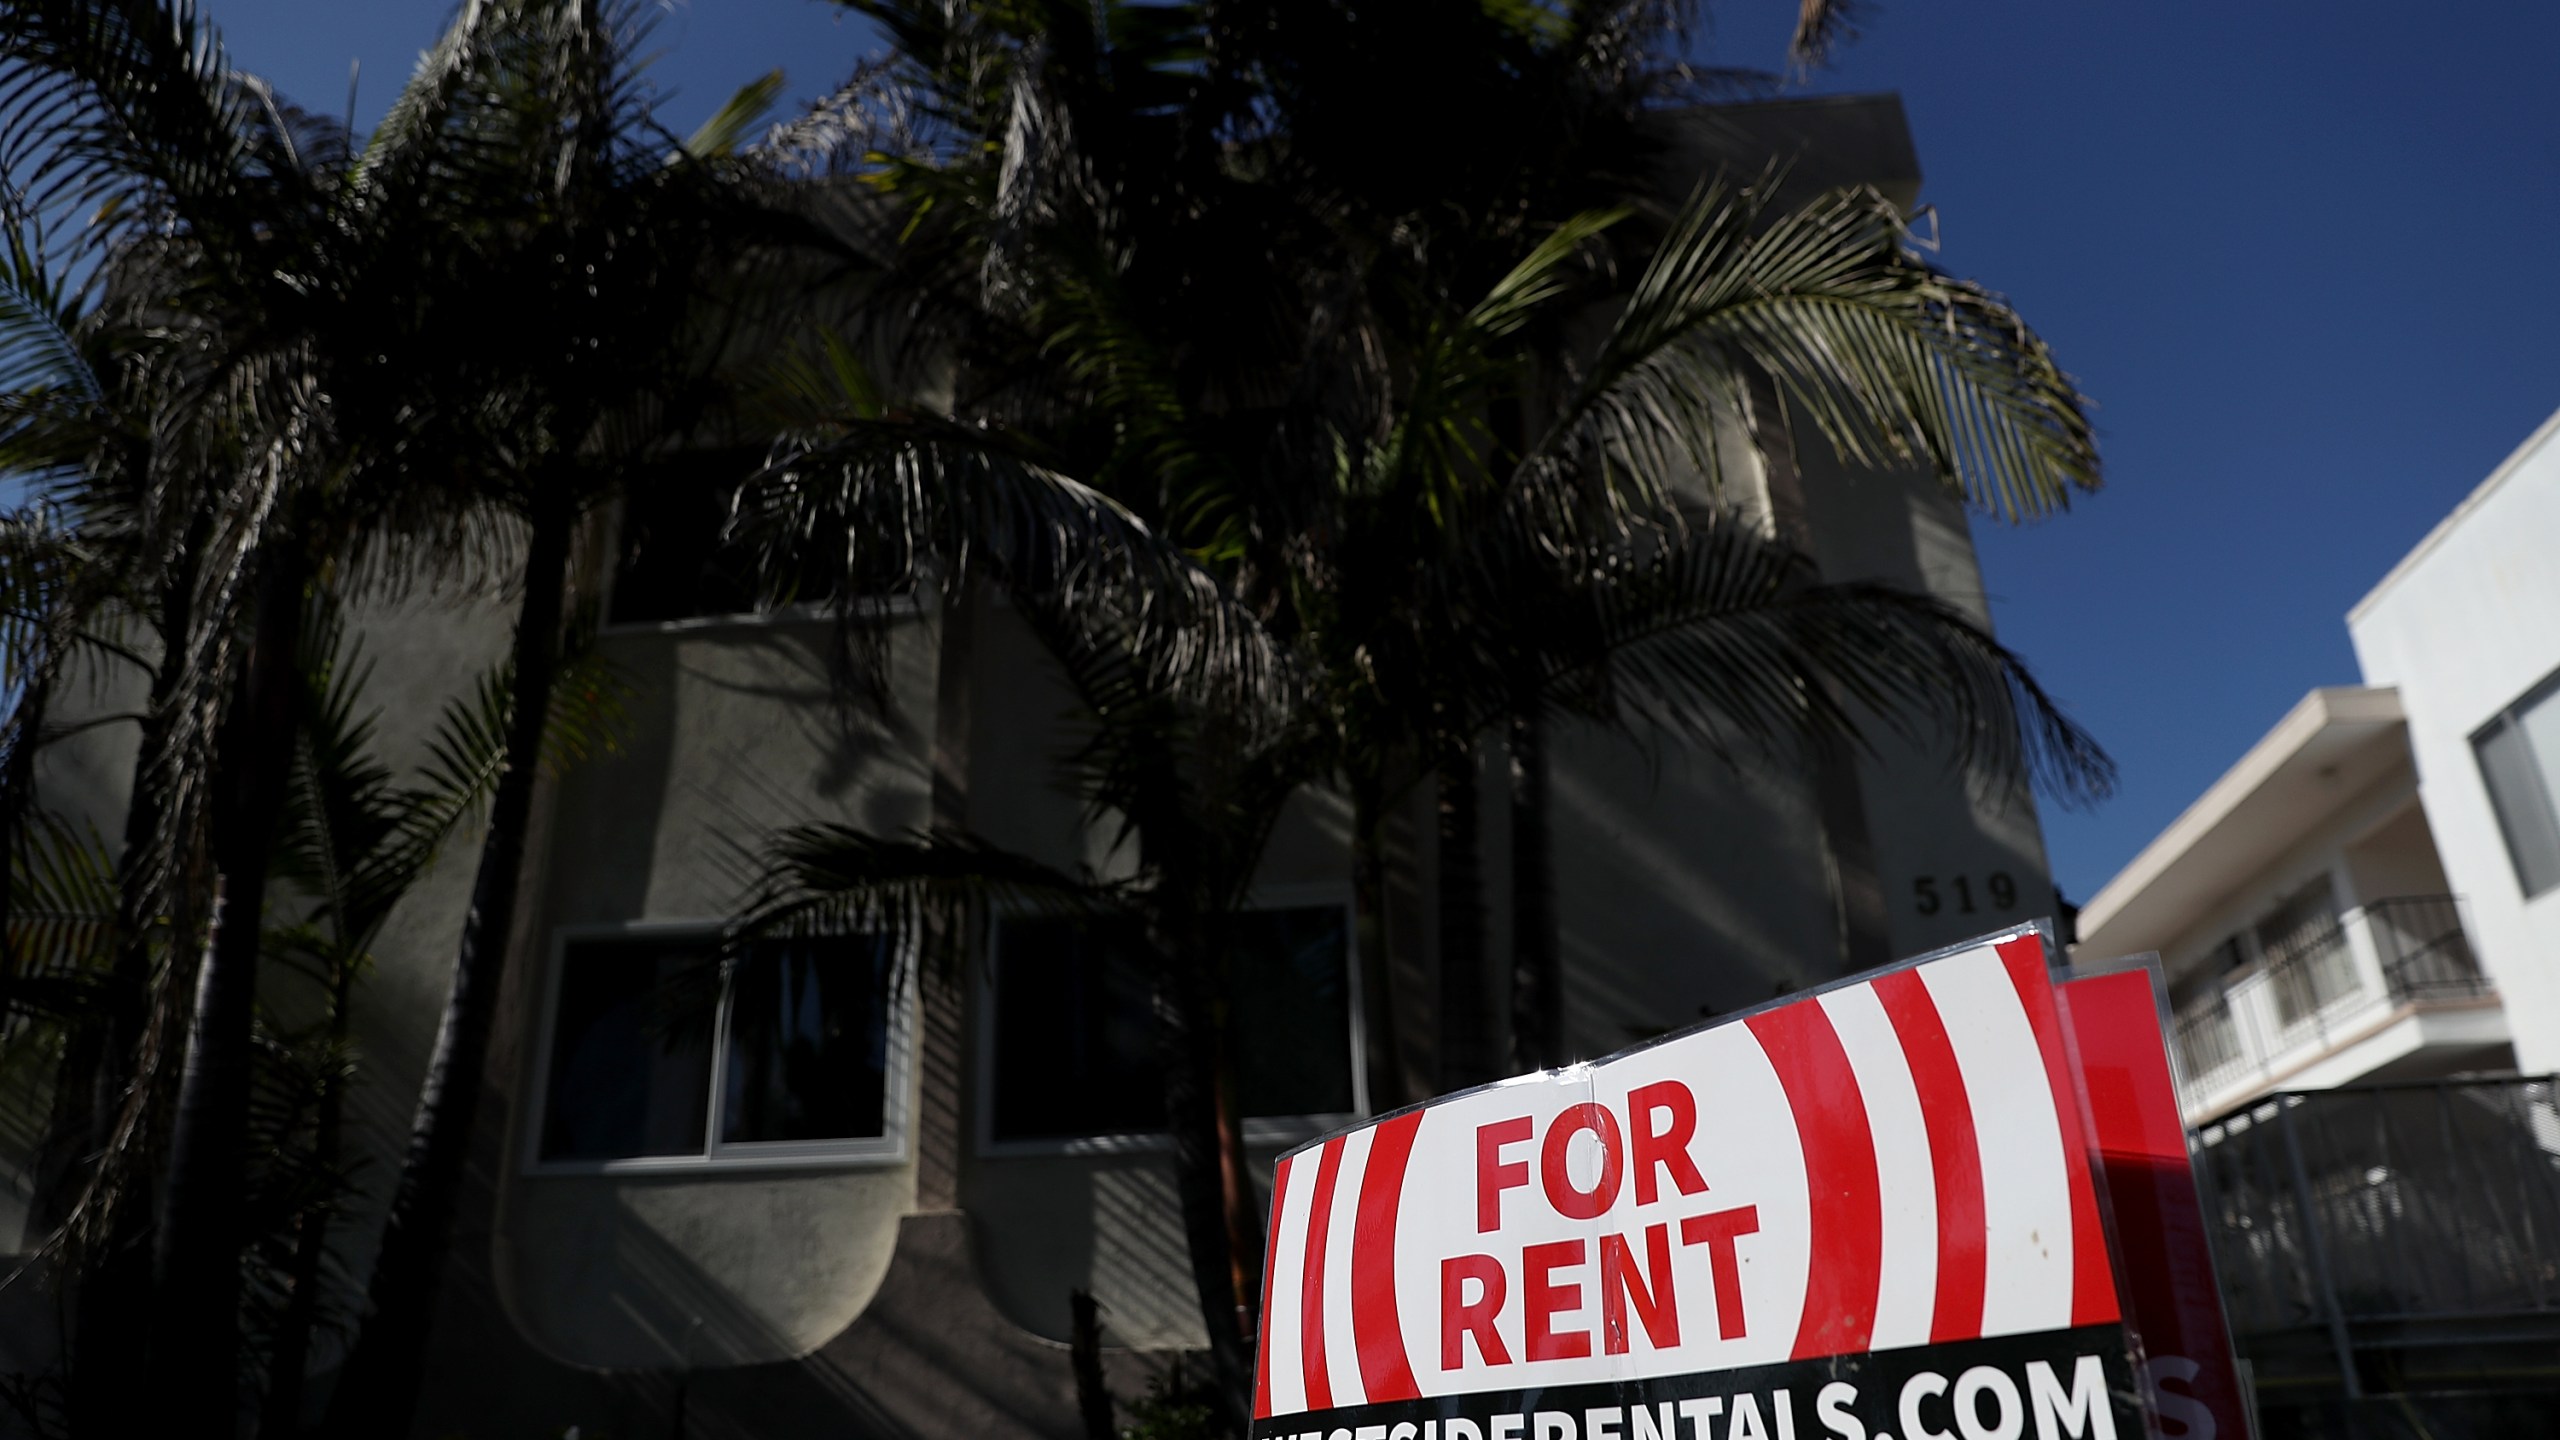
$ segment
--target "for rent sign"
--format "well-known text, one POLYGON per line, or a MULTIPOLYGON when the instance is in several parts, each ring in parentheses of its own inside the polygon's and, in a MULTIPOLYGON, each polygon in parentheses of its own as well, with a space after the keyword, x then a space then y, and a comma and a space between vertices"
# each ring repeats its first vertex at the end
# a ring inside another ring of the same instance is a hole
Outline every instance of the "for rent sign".
POLYGON ((2087 1130, 2041 938, 2018 932, 1601 1060, 1467 1092, 1316 1143, 1281 1160, 1275 1182, 1254 1436, 1372 1440, 2133 1440, 2143 1429, 2087 1130))

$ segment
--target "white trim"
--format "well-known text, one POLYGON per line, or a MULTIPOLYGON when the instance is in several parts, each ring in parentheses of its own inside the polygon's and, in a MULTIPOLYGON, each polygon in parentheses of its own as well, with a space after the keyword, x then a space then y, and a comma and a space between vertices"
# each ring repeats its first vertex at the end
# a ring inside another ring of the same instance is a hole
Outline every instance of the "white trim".
POLYGON ((562 967, 568 943, 586 940, 716 938, 725 926, 720 919, 589 923, 554 927, 547 949, 536 1037, 526 1091, 530 1097, 517 1156, 521 1174, 531 1177, 608 1176, 821 1168, 858 1169, 904 1164, 909 1158, 912 1107, 915 983, 898 985, 888 1013, 881 1136, 815 1141, 722 1142, 719 1138, 725 1099, 731 990, 723 983, 714 1017, 703 1150, 697 1154, 596 1159, 545 1159, 541 1152, 548 1107, 562 967))
POLYGON ((2079 930, 2085 942, 2093 941, 2124 912, 2188 857, 2191 851, 2260 794, 2263 787, 2299 760, 2306 749, 2333 731, 2378 732, 2407 723, 2395 687, 2325 686, 2308 692, 2274 726, 2092 895, 2080 911, 2079 930))
POLYGON ((2346 617, 2351 628, 2401 580, 2443 543, 2447 536, 2485 503, 2532 456, 2560 431, 2560 411, 2556 411, 2543 422, 2349 610, 2346 617))
MULTIPOLYGON (((1359 1122, 1370 1114, 1356 900, 1347 882, 1256 887, 1247 898, 1244 912, 1331 906, 1343 911, 1346 1007, 1354 1113, 1245 1118, 1242 1139, 1249 1148, 1290 1148, 1359 1122)), ((994 1135, 995 1058, 995 955, 1001 928, 1007 919, 1033 912, 1017 907, 996 909, 989 917, 984 963, 975 966, 972 1082, 974 1093, 972 1136, 976 1156, 997 1159, 1158 1153, 1172 1149, 1172 1135, 1162 1131, 1116 1132, 1071 1137, 1001 1140, 994 1135)))

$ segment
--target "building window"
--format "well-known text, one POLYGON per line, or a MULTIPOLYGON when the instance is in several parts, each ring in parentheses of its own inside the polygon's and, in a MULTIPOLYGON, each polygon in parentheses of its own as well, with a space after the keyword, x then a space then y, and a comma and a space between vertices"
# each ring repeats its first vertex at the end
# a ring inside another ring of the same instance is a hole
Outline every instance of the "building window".
MULTIPOLYGON (((991 1142, 1043 1145, 1160 1133, 1166 1122, 1152 1008, 1152 977, 1129 921, 1013 915, 997 925, 988 1013, 982 1137, 991 1142)), ((1338 904, 1257 909, 1232 917, 1226 944, 1238 1105, 1250 1139, 1275 1140, 1314 1132, 1362 1110, 1354 1045, 1353 977, 1347 911, 1338 904)))
MULTIPOLYGON (((738 484, 755 469, 756 460, 730 452, 712 452, 666 468, 627 488, 621 502, 618 556, 606 620, 614 626, 663 626, 687 621, 724 620, 766 616, 750 549, 729 538, 730 507, 738 484)), ((827 604, 837 595, 836 577, 822 556, 809 562, 782 614, 804 613, 827 604)), ((862 603, 889 604, 914 600, 914 585, 902 574, 893 574, 880 584, 853 592, 862 603)))
POLYGON ((903 1105, 902 1025, 896 1022, 893 947, 873 936, 758 941, 725 967, 718 959, 718 931, 693 927, 683 931, 564 938, 554 974, 535 1162, 547 1168, 633 1168, 710 1163, 816 1162, 899 1156, 903 1105))
POLYGON ((2522 891, 2530 898, 2560 885, 2560 813, 2554 809, 2555 780, 2560 778, 2560 675, 2546 680, 2472 736, 2474 751, 2522 891))
POLYGON ((633 486, 623 499, 618 563, 607 619, 616 625, 663 624, 672 621, 754 613, 758 607, 752 568, 745 554, 725 542, 730 488, 703 474, 682 473, 633 486))

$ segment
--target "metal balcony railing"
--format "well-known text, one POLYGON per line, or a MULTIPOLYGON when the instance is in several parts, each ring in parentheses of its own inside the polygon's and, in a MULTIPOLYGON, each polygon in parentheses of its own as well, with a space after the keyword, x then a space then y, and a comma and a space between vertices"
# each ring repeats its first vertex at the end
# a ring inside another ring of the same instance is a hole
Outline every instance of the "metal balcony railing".
POLYGON ((2190 1088, 2248 1066, 2250 1055, 2237 1018, 2224 992, 2216 991, 2207 1001, 2191 1006, 2176 1017, 2176 1040, 2190 1088))
POLYGON ((2180 1008, 2173 1027, 2190 1103, 2226 1095, 2253 1078, 2266 1078, 2315 1058, 2335 1041, 2402 1004, 2456 1001, 2492 993, 2466 932, 2457 896, 2416 896, 2376 900, 2344 916, 2314 916, 2266 945, 2259 963, 2230 977, 2180 1008))
POLYGON ((2560 1118, 2550 1077, 2400 1083, 2275 1094, 2194 1132, 2193 1160, 2208 1203, 2207 1223, 2232 1328, 2241 1338, 2290 1330, 2331 1331, 2344 1345, 2349 1325, 2504 1315, 2560 1315, 2560 1118))
POLYGON ((2273 996, 2279 1025, 2285 1033, 2317 1022, 2332 1006, 2357 996, 2361 988, 2344 924, 2332 914, 2287 936, 2280 949, 2269 955, 2264 971, 2273 996))
POLYGON ((2365 908, 2382 971, 2391 995, 2408 999, 2473 996, 2488 993, 2490 988, 2468 940, 2456 896, 2426 896, 2380 900, 2365 908))

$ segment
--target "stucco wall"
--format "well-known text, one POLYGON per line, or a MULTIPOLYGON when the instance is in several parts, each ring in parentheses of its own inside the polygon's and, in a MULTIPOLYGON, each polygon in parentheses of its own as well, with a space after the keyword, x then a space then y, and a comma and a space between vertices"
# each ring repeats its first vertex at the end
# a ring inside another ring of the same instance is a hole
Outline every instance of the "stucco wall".
MULTIPOLYGON (((553 795, 539 913, 517 1014, 535 1017, 557 936, 568 928, 692 922, 715 926, 736 908, 747 874, 745 858, 775 828, 825 819, 896 834, 926 821, 934 659, 927 625, 906 614, 891 621, 892 703, 884 713, 837 702, 830 684, 830 627, 815 620, 685 625, 608 632, 599 645, 633 691, 621 750, 569 772, 553 795)), ((776 1360, 807 1353, 853 1322, 887 1270, 899 1220, 914 1204, 913 1144, 904 1159, 781 1169, 722 1165, 694 1173, 556 1174, 526 1167, 527 1137, 539 1114, 538 1032, 521 1027, 509 1183, 502 1191, 498 1238, 500 1291, 527 1339, 557 1359, 596 1368, 639 1369, 776 1360)))
POLYGON ((2345 859, 2357 904, 2391 898, 2448 894, 2449 888, 2422 805, 2416 802, 2414 773, 2409 774, 2409 795, 2389 819, 2349 843, 2345 859))
MULTIPOLYGON (((2056 907, 2035 804, 2021 778, 1955 764, 1955 736, 1896 737, 1882 724, 1867 725, 1870 750, 1856 761, 1892 957, 1923 953, 2014 922, 2053 915, 2056 907), (1995 877, 2005 877, 2014 900, 2004 907, 1994 897, 1995 877)), ((1989 608, 1964 509, 1926 473, 1864 470, 1847 466, 1817 437, 1805 432, 1798 438, 1798 458, 1815 557, 1825 581, 1874 580, 1938 596, 1989 628, 1989 608)))
MULTIPOLYGON (((477 860, 480 832, 468 825, 450 838, 437 860, 399 905, 375 946, 375 963, 355 992, 354 1034, 360 1062, 347 1100, 347 1143, 357 1179, 345 1215, 331 1232, 339 1273, 358 1286, 366 1276, 411 1124, 434 1032, 450 981, 454 947, 477 860)), ((513 606, 503 600, 459 601, 444 595, 422 593, 348 608, 349 657, 373 662, 358 709, 374 719, 372 749, 405 782, 424 758, 448 702, 469 687, 504 653, 513 606)), ((93 830, 111 853, 119 848, 138 744, 137 726, 121 722, 92 727, 46 748, 39 761, 38 794, 44 809, 93 830)), ((131 666, 102 666, 64 690, 62 718, 135 713, 147 702, 147 678, 131 666)), ((317 1000, 301 971, 271 964, 260 975, 261 1004, 289 1020, 312 1013, 317 1000)), ((0 1197, 0 1245, 14 1245, 20 1206, 0 1197)), ((271 889, 271 925, 290 913, 291 895, 271 889)), ((0 1186, 17 1178, 12 1156, 0 1155, 0 1186)), ((149 650, 149 635, 139 625, 128 628, 127 640, 149 650)), ((320 1363, 332 1363, 335 1337, 322 1337, 320 1363)))
POLYGON ((2560 563, 2560 442, 2550 423, 2349 616, 2349 628, 2366 682, 2399 688, 2421 783, 2423 801, 2451 887, 2467 898, 2482 957, 2506 1004, 2520 1068, 2533 1073, 2560 1067, 2560 891, 2524 899, 2468 738, 2480 726, 2560 666, 2560 563))
POLYGON ((2251 874, 2229 876, 2230 886, 2222 898, 2199 912, 2185 928, 2159 946, 2171 982, 2182 982, 2190 971, 2229 936, 2247 929, 2315 881, 2328 879, 2341 909, 2359 905, 2367 896, 2356 885, 2345 851, 2409 804, 2415 792, 2415 774, 2404 765, 2395 766, 2337 808, 2324 823, 2297 836, 2285 849, 2251 874))

